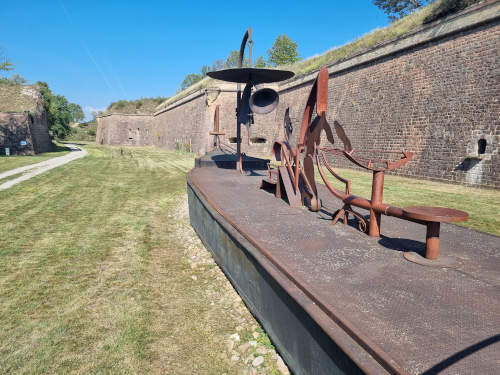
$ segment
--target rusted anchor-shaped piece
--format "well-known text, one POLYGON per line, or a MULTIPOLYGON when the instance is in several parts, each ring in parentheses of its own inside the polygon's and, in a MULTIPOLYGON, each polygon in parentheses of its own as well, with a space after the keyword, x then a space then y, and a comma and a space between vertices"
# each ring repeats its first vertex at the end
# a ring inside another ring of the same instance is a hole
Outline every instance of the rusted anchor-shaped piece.
POLYGON ((299 140, 295 148, 289 144, 289 137, 291 133, 291 127, 287 111, 285 115, 285 141, 275 141, 273 148, 274 159, 281 162, 281 167, 276 171, 269 169, 268 178, 263 180, 263 185, 270 184, 276 185, 276 196, 280 195, 280 181, 284 184, 286 189, 288 200, 291 206, 300 206, 306 202, 314 212, 321 209, 321 203, 317 195, 317 189, 314 180, 314 143, 319 141, 318 135, 324 128, 331 143, 333 143, 333 135, 326 121, 326 117, 328 86, 328 70, 321 70, 313 84, 308 98, 301 125, 299 140), (312 120, 315 106, 317 116, 312 120), (302 162, 301 153, 305 154, 302 162))

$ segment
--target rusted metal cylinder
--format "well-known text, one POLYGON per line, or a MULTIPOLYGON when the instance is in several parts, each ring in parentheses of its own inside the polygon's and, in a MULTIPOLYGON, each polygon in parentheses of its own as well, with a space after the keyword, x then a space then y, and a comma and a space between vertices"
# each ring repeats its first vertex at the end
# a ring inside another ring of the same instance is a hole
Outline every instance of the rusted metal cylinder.
POLYGON ((381 213, 376 211, 375 207, 382 205, 383 194, 384 176, 384 171, 374 171, 373 174, 372 190, 371 201, 370 216, 369 229, 369 235, 373 237, 379 237, 380 231, 381 213))
POLYGON ((439 248, 440 222, 427 222, 426 241, 426 249, 425 258, 433 260, 438 258, 439 248))

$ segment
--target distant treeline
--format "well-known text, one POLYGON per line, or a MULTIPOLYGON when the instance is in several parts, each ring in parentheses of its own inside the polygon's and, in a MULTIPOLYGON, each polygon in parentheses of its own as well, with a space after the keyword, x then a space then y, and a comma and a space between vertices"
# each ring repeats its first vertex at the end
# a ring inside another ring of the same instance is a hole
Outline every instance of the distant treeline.
MULTIPOLYGON (((296 63, 295 62, 300 60, 297 42, 293 42, 287 35, 284 34, 277 37, 272 47, 267 51, 268 55, 267 61, 263 55, 258 56, 252 63, 252 66, 256 68, 264 68, 270 66, 277 66, 296 63)), ((224 69, 234 68, 238 66, 239 58, 239 50, 232 50, 225 60, 218 59, 210 65, 205 65, 200 69, 200 73, 191 73, 186 76, 182 82, 178 92, 183 90, 200 81, 206 76, 208 72, 224 69)), ((244 67, 250 66, 248 60, 245 56, 243 63, 244 67)))

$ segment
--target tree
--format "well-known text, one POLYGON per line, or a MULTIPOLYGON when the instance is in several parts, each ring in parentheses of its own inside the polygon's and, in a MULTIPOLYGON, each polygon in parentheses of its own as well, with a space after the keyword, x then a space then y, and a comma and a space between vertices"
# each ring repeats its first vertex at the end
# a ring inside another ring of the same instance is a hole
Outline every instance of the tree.
POLYGON ((259 56, 254 62, 254 67, 257 68, 264 68, 268 65, 267 64, 263 56, 259 56))
POLYGON ((218 59, 212 64, 212 68, 211 71, 215 71, 220 70, 224 68, 224 61, 222 59, 218 59))
POLYGON ((89 121, 94 123, 97 122, 97 117, 102 115, 103 114, 105 113, 102 111, 92 111, 91 113, 92 117, 92 119, 93 120, 89 121))
POLYGON ((293 42, 289 37, 284 34, 278 36, 275 41, 271 49, 268 50, 268 63, 274 66, 284 65, 288 64, 292 64, 300 60, 297 42, 293 42))
POLYGON ((6 59, 4 59, 4 61, 0 63, 0 70, 6 71, 13 70, 13 64, 9 61, 6 59))
POLYGON ((64 138, 73 132, 70 126, 69 127, 70 122, 75 120, 74 116, 78 117, 80 115, 81 107, 75 104, 69 103, 65 97, 61 95, 54 95, 48 86, 48 84, 44 82, 38 82, 37 84, 43 99, 43 103, 47 116, 47 122, 50 133, 58 138, 64 138))
POLYGON ((201 75, 192 73, 190 74, 188 74, 184 79, 181 84, 181 90, 183 90, 198 82, 203 78, 201 75))
MULTIPOLYGON (((225 63, 224 64, 224 68, 234 68, 238 67, 239 59, 239 51, 237 50, 232 50, 226 59, 225 63)), ((248 62, 248 58, 244 56, 242 65, 243 67, 247 67, 249 66, 248 62)))
POLYGON ((391 21, 393 21, 405 16, 411 13, 417 9, 427 4, 434 0, 373 0, 373 4, 382 10, 386 13, 391 21))
POLYGON ((202 66, 200 73, 203 78, 208 75, 206 74, 211 71, 211 67, 206 65, 202 66))
POLYGON ((233 68, 238 67, 239 57, 239 51, 235 50, 232 50, 226 59, 224 66, 226 68, 233 68))
POLYGON ((4 77, 0 78, 0 82, 1 84, 12 85, 19 85, 27 83, 27 80, 17 74, 13 74, 10 78, 4 77))
POLYGON ((74 103, 70 103, 68 107, 71 113, 73 123, 74 122, 81 122, 84 118, 85 116, 83 111, 80 105, 74 103))
POLYGON ((2 62, 0 62, 0 71, 6 71, 13 70, 13 66, 14 66, 7 58, 3 56, 2 50, 0 50, 0 60, 2 60, 2 62))

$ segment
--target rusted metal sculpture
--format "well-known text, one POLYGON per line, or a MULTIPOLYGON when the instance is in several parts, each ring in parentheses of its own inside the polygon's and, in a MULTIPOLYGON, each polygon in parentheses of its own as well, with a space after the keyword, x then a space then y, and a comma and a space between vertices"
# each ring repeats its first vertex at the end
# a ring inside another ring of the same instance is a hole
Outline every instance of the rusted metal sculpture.
POLYGON ((213 141, 213 143, 214 149, 218 149, 220 150, 222 146, 222 143, 220 137, 221 136, 225 135, 225 133, 220 131, 220 106, 218 103, 215 108, 214 117, 214 123, 213 130, 208 133, 213 136, 214 136, 213 141))
POLYGON ((414 153, 405 151, 398 152, 379 150, 355 150, 341 125, 338 121, 334 121, 335 132, 344 145, 344 149, 320 147, 322 133, 324 130, 329 143, 334 144, 333 132, 326 118, 329 70, 322 68, 314 82, 308 98, 302 121, 298 145, 293 149, 287 140, 282 142, 275 142, 273 150, 276 159, 283 163, 276 171, 269 167, 268 176, 263 181, 263 185, 276 185, 276 196, 281 196, 281 182, 283 182, 290 205, 295 206, 307 203, 312 211, 321 210, 321 202, 319 198, 314 176, 314 164, 316 164, 320 175, 327 189, 336 197, 343 201, 343 207, 332 214, 334 225, 342 215, 345 225, 351 213, 358 221, 359 230, 365 232, 368 227, 368 235, 375 237, 380 236, 381 214, 422 224, 427 226, 425 258, 430 259, 437 259, 439 250, 439 238, 440 222, 452 222, 468 220, 467 212, 441 207, 408 207, 403 209, 382 203, 385 171, 398 169, 412 159, 414 153), (351 182, 338 174, 328 162, 325 154, 340 155, 356 165, 372 172, 372 191, 370 200, 350 194, 351 182), (324 168, 335 178, 346 185, 343 192, 336 189, 327 177, 324 168), (368 225, 364 216, 354 211, 351 206, 369 210, 370 216, 368 225), (387 158, 372 158, 370 154, 396 155, 394 162, 387 158), (312 120, 313 108, 316 107, 316 117, 312 120), (293 181, 293 190, 289 185, 293 181))
POLYGON ((253 113, 262 114, 271 112, 278 105, 278 94, 273 90, 269 88, 259 89, 252 94, 252 89, 255 85, 282 81, 293 77, 294 73, 289 71, 282 70, 268 69, 252 68, 252 30, 250 27, 245 33, 240 48, 239 55, 238 68, 221 70, 207 73, 209 76, 215 79, 237 83, 237 105, 236 109, 237 127, 237 135, 236 139, 237 147, 236 151, 237 155, 237 168, 242 174, 243 170, 243 159, 241 151, 241 123, 247 127, 248 136, 250 139, 250 127, 253 122, 253 113), (243 68, 244 51, 247 44, 249 45, 249 51, 248 68, 243 68), (241 89, 241 82, 246 84, 242 93, 241 89))

